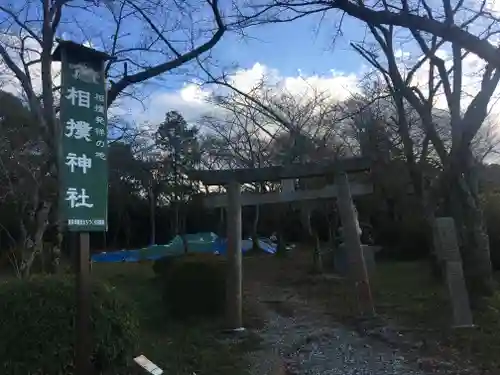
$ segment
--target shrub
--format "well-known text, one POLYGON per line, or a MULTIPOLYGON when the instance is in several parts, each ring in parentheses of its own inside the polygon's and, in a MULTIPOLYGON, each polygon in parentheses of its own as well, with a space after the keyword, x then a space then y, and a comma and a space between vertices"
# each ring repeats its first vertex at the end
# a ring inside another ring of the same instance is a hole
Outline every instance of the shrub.
POLYGON ((185 256, 178 258, 174 261, 170 270, 163 279, 164 287, 164 300, 170 314, 175 318, 187 318, 195 316, 215 316, 223 311, 225 303, 226 292, 225 279, 226 263, 222 257, 211 254, 186 254, 185 256))
MULTIPOLYGON (((0 361, 2 368, 0 373, 12 375, 66 375, 74 373, 75 310, 75 289, 73 279, 68 276, 46 276, 25 280, 13 280, 0 284, 0 330, 1 334, 0 347, 0 361)), ((137 321, 133 305, 108 286, 101 283, 93 283, 91 303, 92 335, 92 359, 95 369, 99 372, 119 368, 133 352, 137 336, 137 321)))
POLYGON ((153 266, 153 270, 156 275, 157 276, 162 277, 166 276, 167 272, 171 269, 175 261, 179 258, 183 257, 183 255, 179 255, 175 256, 166 256, 158 259, 154 261, 153 266))

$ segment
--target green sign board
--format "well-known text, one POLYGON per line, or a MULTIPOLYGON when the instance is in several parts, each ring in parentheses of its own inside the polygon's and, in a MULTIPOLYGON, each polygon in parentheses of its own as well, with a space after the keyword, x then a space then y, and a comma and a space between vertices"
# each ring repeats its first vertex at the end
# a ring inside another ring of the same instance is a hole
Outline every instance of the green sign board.
POLYGON ((87 51, 93 51, 82 46, 76 49, 74 43, 71 48, 66 48, 64 44, 60 44, 61 76, 60 123, 59 172, 60 195, 59 208, 64 223, 69 231, 87 232, 107 230, 107 205, 108 189, 106 92, 104 72, 104 59, 87 51))

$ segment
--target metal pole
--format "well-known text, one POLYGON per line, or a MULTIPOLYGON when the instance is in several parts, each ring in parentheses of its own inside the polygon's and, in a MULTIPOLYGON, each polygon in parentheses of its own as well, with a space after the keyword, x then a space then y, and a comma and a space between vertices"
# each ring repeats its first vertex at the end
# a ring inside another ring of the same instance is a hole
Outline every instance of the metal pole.
POLYGON ((90 360, 91 354, 90 323, 90 279, 89 256, 90 240, 88 232, 82 232, 79 236, 79 250, 77 255, 76 289, 77 310, 76 315, 76 346, 75 355, 76 375, 87 375, 91 374, 90 360))

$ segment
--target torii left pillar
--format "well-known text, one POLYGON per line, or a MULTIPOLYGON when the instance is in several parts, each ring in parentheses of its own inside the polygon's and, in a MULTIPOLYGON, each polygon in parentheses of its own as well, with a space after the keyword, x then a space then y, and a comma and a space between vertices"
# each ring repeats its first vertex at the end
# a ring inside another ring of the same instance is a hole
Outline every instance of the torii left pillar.
POLYGON ((242 318, 242 229, 241 184, 236 181, 231 181, 227 187, 227 197, 228 201, 227 210, 227 256, 228 266, 226 278, 227 303, 226 308, 226 313, 228 329, 232 331, 240 331, 244 330, 242 318))

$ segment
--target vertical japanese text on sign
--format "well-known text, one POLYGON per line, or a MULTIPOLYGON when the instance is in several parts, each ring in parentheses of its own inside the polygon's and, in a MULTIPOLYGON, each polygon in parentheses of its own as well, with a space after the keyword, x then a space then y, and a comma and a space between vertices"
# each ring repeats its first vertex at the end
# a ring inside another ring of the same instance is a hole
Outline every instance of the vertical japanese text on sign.
POLYGON ((107 142, 106 94, 104 71, 104 60, 86 53, 72 54, 63 47, 61 48, 62 78, 60 122, 61 124, 59 166, 60 190, 60 208, 63 220, 70 231, 107 231, 107 203, 108 187, 107 142))

